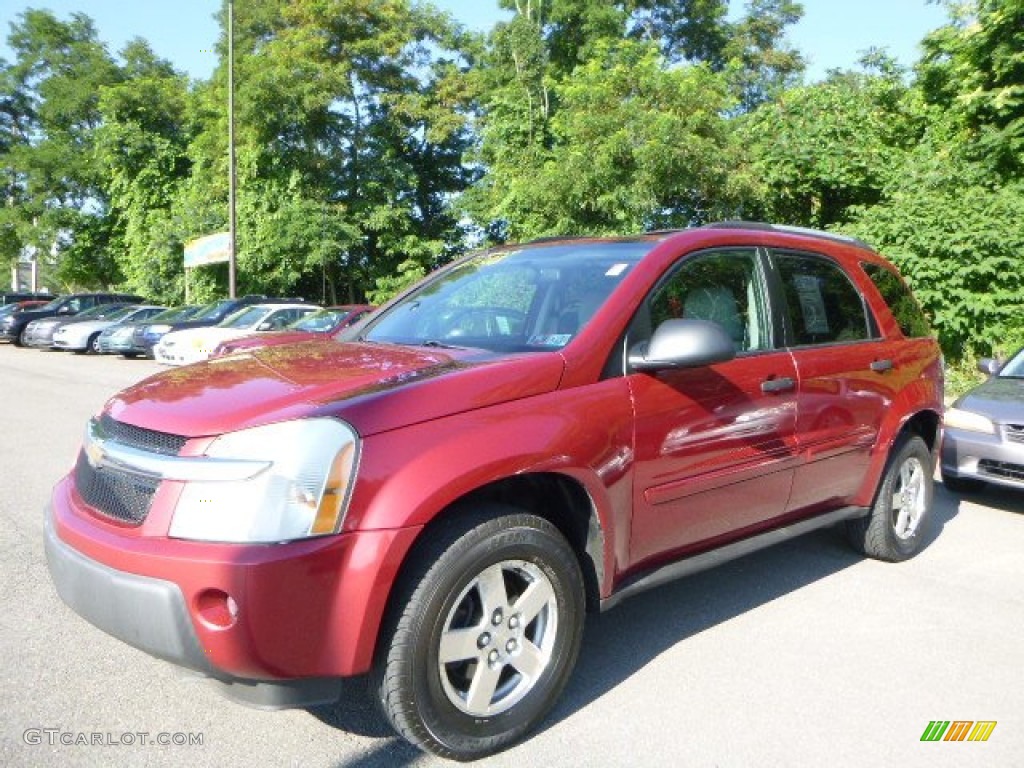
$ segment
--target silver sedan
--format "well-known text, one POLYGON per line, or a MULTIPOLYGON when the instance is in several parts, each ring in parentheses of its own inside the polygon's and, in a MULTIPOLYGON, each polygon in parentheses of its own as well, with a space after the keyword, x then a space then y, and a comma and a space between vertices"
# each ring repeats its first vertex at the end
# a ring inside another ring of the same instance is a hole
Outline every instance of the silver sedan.
POLYGON ((965 492, 978 491, 987 483, 1024 490, 1024 348, 1000 367, 994 360, 982 359, 978 368, 991 375, 989 379, 957 400, 945 413, 941 458, 941 471, 944 483, 950 490, 965 492))

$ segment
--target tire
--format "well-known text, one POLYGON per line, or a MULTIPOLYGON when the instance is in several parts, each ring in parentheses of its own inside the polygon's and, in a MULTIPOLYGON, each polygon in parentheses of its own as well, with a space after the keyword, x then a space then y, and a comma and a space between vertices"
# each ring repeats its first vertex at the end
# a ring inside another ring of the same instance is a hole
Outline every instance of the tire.
POLYGON ((134 352, 125 352, 121 354, 124 359, 136 359, 138 356, 138 354, 134 352))
POLYGON ((14 342, 15 346, 23 348, 26 347, 26 339, 25 330, 23 329, 18 335, 14 342))
POLYGON ((429 537, 398 586, 370 680, 371 689, 392 726, 405 739, 420 748, 448 759, 469 760, 492 754, 519 740, 545 716, 567 683, 579 651, 585 607, 583 581, 576 555, 559 531, 546 520, 511 507, 491 505, 470 516, 455 518, 429 537))
POLYGON ((946 489, 952 492, 963 494, 974 494, 982 491, 985 485, 984 481, 972 478, 961 478, 950 476, 943 472, 942 475, 942 482, 946 489))
POLYGON ((886 561, 896 562, 908 559, 918 552, 922 546, 931 522, 931 511, 934 492, 932 455, 924 441, 917 435, 905 434, 895 444, 890 454, 874 503, 868 517, 847 522, 847 529, 852 545, 867 556, 886 561))
POLYGON ((97 355, 102 353, 99 347, 99 338, 100 334, 96 333, 88 339, 87 345, 85 350, 87 354, 93 354, 97 355))

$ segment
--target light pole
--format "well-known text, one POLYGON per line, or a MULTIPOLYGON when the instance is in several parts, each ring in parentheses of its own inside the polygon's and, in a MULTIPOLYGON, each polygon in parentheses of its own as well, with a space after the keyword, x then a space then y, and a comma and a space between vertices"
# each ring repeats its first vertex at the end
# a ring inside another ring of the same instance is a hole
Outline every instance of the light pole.
POLYGON ((229 254, 229 298, 236 298, 236 174, 234 110, 233 23, 233 0, 228 0, 228 26, 227 30, 228 44, 228 129, 229 163, 229 241, 228 246, 229 254))

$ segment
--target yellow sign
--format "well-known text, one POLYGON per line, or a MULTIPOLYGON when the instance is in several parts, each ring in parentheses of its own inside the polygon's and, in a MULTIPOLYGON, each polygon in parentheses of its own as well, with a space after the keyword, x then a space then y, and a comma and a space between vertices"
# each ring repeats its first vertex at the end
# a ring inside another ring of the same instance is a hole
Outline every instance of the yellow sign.
POLYGON ((225 262, 229 261, 229 232, 221 232, 196 239, 185 244, 184 253, 184 263, 185 269, 208 264, 225 262))

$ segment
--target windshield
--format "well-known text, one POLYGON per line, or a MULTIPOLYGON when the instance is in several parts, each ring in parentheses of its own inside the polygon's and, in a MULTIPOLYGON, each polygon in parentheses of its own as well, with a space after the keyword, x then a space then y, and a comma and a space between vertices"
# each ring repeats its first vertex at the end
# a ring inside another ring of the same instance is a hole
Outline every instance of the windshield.
POLYGON ((201 309, 205 309, 205 307, 186 306, 182 307, 169 308, 150 318, 150 322, 156 323, 161 322, 180 321, 188 318, 201 309))
POLYGON ((328 332, 344 319, 350 312, 346 310, 322 309, 305 316, 289 325, 288 328, 298 330, 322 333, 328 332))
POLYGON ((636 262, 657 244, 652 241, 594 242, 539 244, 493 253, 483 253, 444 272, 423 285, 372 323, 363 337, 371 341, 403 344, 472 347, 505 352, 562 349, 586 324, 636 262))
POLYGON ((197 320, 221 320, 231 307, 235 305, 234 300, 226 299, 205 306, 190 319, 197 320))
POLYGON ((1024 349, 1021 349, 1005 364, 999 372, 998 376, 1002 378, 1024 378, 1024 349))
POLYGON ((104 313, 103 318, 107 320, 117 320, 122 319, 140 311, 138 307, 133 307, 129 306, 110 313, 104 313))
POLYGON ((82 311, 76 314, 74 320, 98 319, 106 317, 107 314, 112 312, 117 309, 122 305, 98 305, 82 311))
POLYGON ((220 327, 231 328, 250 328, 255 326, 267 314, 268 310, 264 307, 253 306, 242 309, 228 317, 217 325, 220 327))

